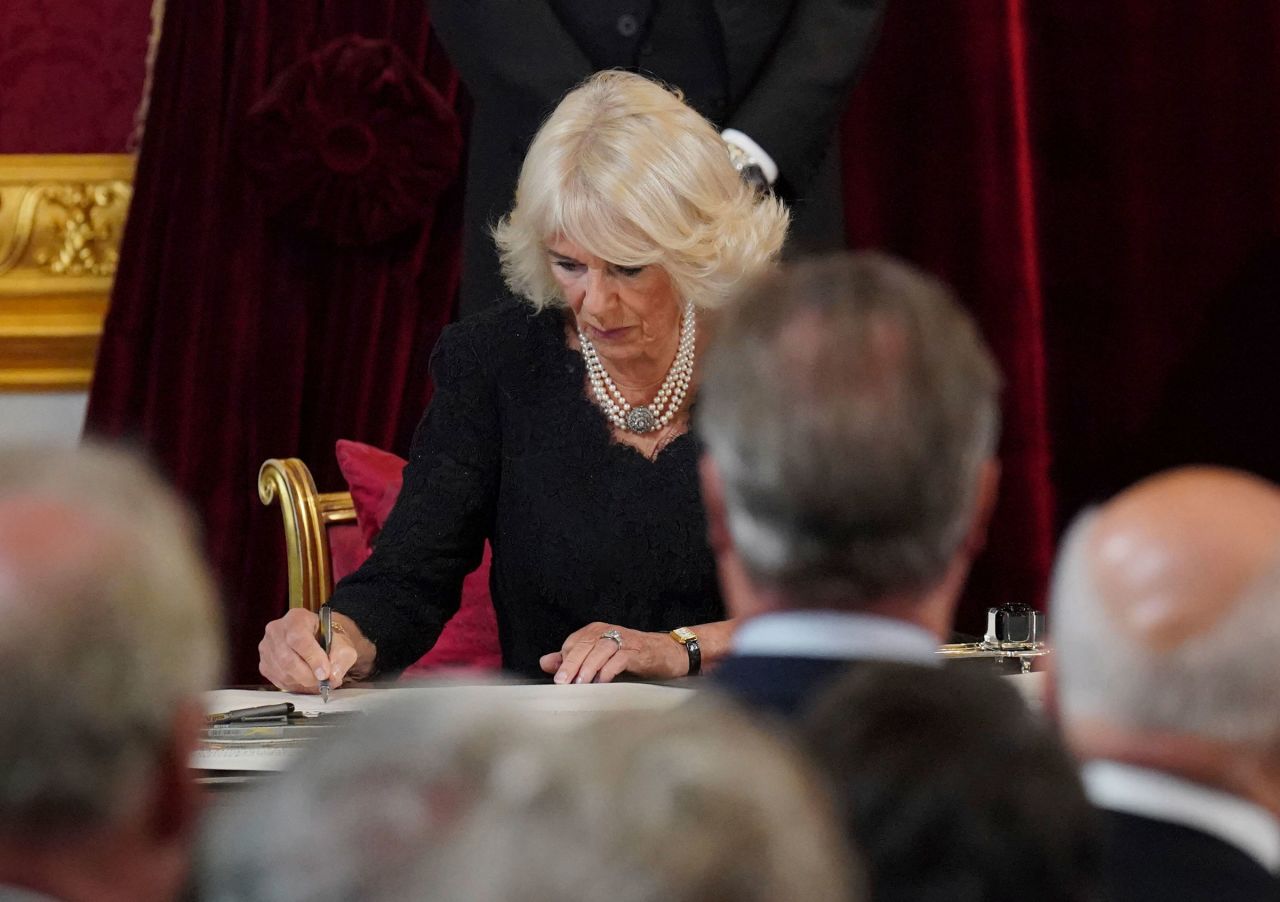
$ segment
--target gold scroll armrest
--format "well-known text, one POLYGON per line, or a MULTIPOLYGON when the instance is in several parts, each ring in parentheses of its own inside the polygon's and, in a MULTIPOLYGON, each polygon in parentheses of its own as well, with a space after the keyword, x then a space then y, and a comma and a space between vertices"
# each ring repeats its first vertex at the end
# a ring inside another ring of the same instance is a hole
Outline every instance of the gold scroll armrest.
POLYGON ((350 492, 318 493, 308 467, 299 458, 267 459, 259 470, 258 492, 263 505, 269 505, 279 498, 283 521, 288 572, 290 606, 316 611, 326 602, 333 589, 330 545, 327 530, 330 525, 355 521, 354 507, 350 492))

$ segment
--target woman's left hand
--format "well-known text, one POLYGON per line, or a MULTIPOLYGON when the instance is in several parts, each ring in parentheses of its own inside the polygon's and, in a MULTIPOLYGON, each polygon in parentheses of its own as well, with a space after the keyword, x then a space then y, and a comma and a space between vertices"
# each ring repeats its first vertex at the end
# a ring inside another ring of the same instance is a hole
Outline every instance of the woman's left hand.
POLYGON ((572 683, 610 682, 623 673, 646 679, 671 679, 686 676, 689 668, 689 659, 685 648, 666 633, 638 631, 603 622, 593 622, 571 634, 564 642, 560 651, 545 655, 539 660, 543 671, 555 674, 554 683, 572 683), (621 643, 605 636, 611 629, 621 636, 621 643))

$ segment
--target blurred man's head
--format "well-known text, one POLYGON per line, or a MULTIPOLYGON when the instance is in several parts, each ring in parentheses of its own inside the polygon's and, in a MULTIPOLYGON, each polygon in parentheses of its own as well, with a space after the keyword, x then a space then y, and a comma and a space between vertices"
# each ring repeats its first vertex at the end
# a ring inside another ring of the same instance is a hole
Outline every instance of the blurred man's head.
POLYGON ((570 730, 556 713, 507 706, 492 694, 481 704, 444 692, 400 701, 367 715, 322 749, 313 749, 268 789, 218 813, 204 839, 197 889, 200 898, 214 902, 327 902, 429 898, 443 902, 510 899, 538 902, 701 902, 707 900, 858 899, 856 875, 823 785, 799 752, 734 711, 701 698, 676 712, 622 711, 570 730), (696 729, 674 728, 675 721, 697 723, 696 729))
POLYGON ((0 660, 5 661, 6 703, 0 706, 0 882, 26 886, 63 898, 161 898, 172 894, 184 872, 197 795, 186 766, 203 718, 198 693, 217 684, 223 650, 214 587, 196 545, 194 525, 183 507, 151 472, 124 453, 89 447, 76 450, 16 449, 0 451, 0 660))
POLYGON ((957 900, 1068 902, 1089 899, 1096 863, 1092 816, 1073 761, 1046 723, 1027 708, 1011 681, 971 667, 935 668, 876 662, 854 668, 810 709, 802 731, 814 757, 829 776, 851 843, 863 852, 875 899, 902 902, 957 900))
POLYGON ((699 698, 670 713, 616 712, 541 750, 513 749, 496 761, 487 790, 457 831, 436 853, 436 867, 417 878, 441 887, 443 900, 520 899, 529 902, 674 902, 804 900, 858 900, 864 897, 850 867, 855 855, 846 850, 824 785, 797 751, 729 706, 699 698))
POLYGON ((755 283, 725 311, 706 365, 697 414, 707 450, 703 471, 712 534, 733 614, 744 615, 775 607, 848 608, 903 615, 928 598, 949 596, 925 625, 945 633, 959 587, 980 541, 995 493, 1000 376, 971 319, 943 283, 881 254, 859 253, 818 258, 792 265, 755 283))
POLYGON ((1069 735, 1082 756, 1113 759, 1169 771, 1246 794, 1270 793, 1260 800, 1280 812, 1280 641, 1280 488, 1241 472, 1205 467, 1171 471, 1142 481, 1097 510, 1082 514, 1065 538, 1056 568, 1052 594, 1056 702, 1069 735))

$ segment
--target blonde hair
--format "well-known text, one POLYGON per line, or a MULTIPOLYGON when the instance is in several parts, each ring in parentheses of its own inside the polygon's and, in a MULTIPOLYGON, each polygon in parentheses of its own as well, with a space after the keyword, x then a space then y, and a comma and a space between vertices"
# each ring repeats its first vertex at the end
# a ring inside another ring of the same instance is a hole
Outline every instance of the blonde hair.
POLYGON ((681 297, 702 308, 715 308, 731 295, 737 285, 772 264, 782 245, 790 215, 775 197, 760 198, 736 173, 724 144, 712 125, 670 90, 641 76, 619 71, 598 72, 565 96, 537 133, 522 166, 513 209, 493 230, 508 287, 538 309, 565 303, 548 261, 546 241, 559 235, 618 266, 659 265, 668 273, 681 297))

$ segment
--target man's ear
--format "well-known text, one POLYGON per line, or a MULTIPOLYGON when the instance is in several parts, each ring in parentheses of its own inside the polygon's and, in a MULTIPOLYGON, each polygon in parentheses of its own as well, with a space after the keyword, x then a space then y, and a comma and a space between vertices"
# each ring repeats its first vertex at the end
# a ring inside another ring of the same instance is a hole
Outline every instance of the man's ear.
POLYGON ((995 457, 986 459, 979 470, 973 517, 964 547, 968 557, 972 560, 981 552, 986 545, 989 527, 997 503, 1001 470, 1000 462, 995 457))
POLYGON ((715 560, 720 587, 726 610, 732 619, 752 616, 765 610, 757 591, 749 579, 732 539, 723 482, 716 466, 710 455, 704 452, 699 461, 699 474, 707 523, 708 540, 715 560))
POLYGON ((185 843, 194 830, 202 809, 202 794, 194 779, 191 768, 191 760, 198 747, 205 720, 204 712, 195 700, 188 699, 179 704, 172 722, 170 734, 157 758, 152 783, 152 797, 146 823, 153 838, 159 843, 180 841, 185 843))
POLYGON ((702 498, 707 521, 708 541, 713 552, 718 558, 732 550, 732 540, 728 525, 728 516, 725 503, 723 483, 714 460, 704 450, 699 461, 699 474, 702 498))

